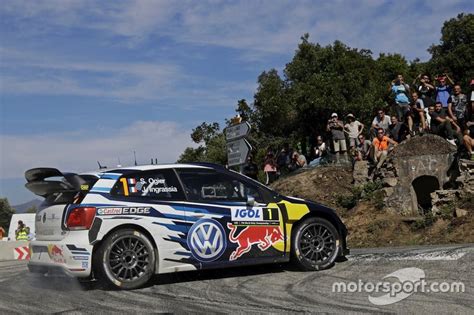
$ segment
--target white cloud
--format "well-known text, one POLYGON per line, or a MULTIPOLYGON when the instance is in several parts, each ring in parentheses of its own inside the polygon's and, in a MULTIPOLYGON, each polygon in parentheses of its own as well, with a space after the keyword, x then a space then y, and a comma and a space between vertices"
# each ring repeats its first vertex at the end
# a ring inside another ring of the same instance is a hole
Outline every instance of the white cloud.
POLYGON ((15 178, 22 177, 25 170, 36 167, 46 166, 58 168, 67 171, 85 171, 97 169, 97 160, 110 167, 116 167, 119 158, 124 166, 133 165, 133 151, 136 151, 138 162, 144 164, 150 163, 150 158, 158 158, 159 163, 175 162, 187 146, 193 146, 190 136, 190 131, 181 129, 177 123, 152 121, 136 121, 125 127, 109 131, 107 135, 102 135, 92 131, 82 130, 69 133, 57 133, 37 135, 0 135, 0 173, 3 178, 15 178))
POLYGON ((438 41, 442 22, 464 10, 468 12, 474 8, 465 0, 434 2, 430 1, 400 2, 370 0, 352 1, 235 1, 231 2, 219 1, 165 1, 135 0, 114 2, 66 1, 15 1, 7 2, 2 11, 17 15, 23 19, 39 19, 42 23, 42 27, 80 27, 86 29, 93 29, 127 38, 130 45, 134 45, 152 36, 167 36, 177 42, 220 46, 243 50, 251 61, 258 57, 262 60, 267 54, 288 54, 294 50, 302 34, 309 32, 313 41, 327 44, 339 39, 354 47, 371 49, 375 52, 399 52, 407 54, 409 58, 429 56, 426 51, 430 44, 438 41))

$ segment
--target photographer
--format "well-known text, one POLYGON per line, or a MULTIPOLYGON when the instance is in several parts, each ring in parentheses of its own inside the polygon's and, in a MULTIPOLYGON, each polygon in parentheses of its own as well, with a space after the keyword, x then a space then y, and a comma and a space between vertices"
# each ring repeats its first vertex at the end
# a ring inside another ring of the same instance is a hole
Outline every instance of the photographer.
POLYGON ((338 119, 337 113, 333 113, 328 121, 327 126, 327 131, 331 133, 334 152, 336 153, 336 159, 339 160, 339 152, 342 152, 345 156, 347 150, 346 141, 344 131, 344 125, 342 121, 338 119))
POLYGON ((436 91, 435 87, 432 83, 430 78, 429 75, 425 74, 421 74, 417 76, 417 78, 413 81, 413 85, 420 96, 421 101, 422 100, 425 107, 428 107, 433 104, 433 98, 436 91), (420 83, 416 84, 419 79, 420 83))
POLYGON ((397 114, 397 118, 401 121, 405 115, 408 110, 410 90, 409 85, 404 82, 403 75, 399 74, 396 79, 392 80, 392 81, 389 87, 389 91, 393 92, 395 95, 395 102, 396 104, 395 109, 397 114))

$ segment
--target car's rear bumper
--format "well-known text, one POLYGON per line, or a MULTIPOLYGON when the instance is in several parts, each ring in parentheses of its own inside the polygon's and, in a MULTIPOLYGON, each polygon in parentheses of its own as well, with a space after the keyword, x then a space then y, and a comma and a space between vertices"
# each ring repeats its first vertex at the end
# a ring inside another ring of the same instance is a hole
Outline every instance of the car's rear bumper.
POLYGON ((62 272, 67 275, 77 277, 89 277, 91 273, 92 257, 92 252, 93 246, 87 243, 72 243, 69 236, 60 241, 33 241, 29 243, 31 257, 29 262, 28 267, 31 272, 41 273, 52 272, 62 272))

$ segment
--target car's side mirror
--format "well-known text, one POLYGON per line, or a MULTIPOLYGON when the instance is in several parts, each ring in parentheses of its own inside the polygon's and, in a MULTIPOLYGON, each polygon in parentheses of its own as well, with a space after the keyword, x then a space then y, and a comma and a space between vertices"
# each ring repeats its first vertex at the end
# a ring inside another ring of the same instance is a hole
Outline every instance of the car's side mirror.
POLYGON ((255 198, 253 196, 249 196, 248 194, 247 199, 246 203, 247 205, 248 206, 254 206, 255 204, 255 198))

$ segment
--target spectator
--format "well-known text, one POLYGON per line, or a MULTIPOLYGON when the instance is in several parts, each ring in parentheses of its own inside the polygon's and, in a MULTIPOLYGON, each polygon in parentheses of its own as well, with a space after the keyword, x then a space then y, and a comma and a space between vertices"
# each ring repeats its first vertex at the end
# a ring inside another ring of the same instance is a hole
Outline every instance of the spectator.
POLYGON ((277 175, 283 175, 289 171, 289 169, 288 168, 291 162, 291 150, 288 143, 284 143, 282 150, 281 150, 277 156, 276 163, 277 161, 277 175))
POLYGON ((421 75, 421 74, 414 80, 413 84, 416 88, 417 93, 418 92, 423 103, 426 108, 433 104, 433 97, 435 93, 436 89, 432 84, 429 75, 425 74, 421 75), (420 84, 416 85, 416 80, 420 80, 420 84))
POLYGON ((392 116, 391 119, 391 125, 389 125, 389 131, 388 133, 389 137, 397 142, 400 142, 406 139, 406 136, 408 132, 406 125, 398 120, 397 116, 392 116))
POLYGON ((327 155, 327 152, 326 145, 321 136, 318 136, 316 145, 313 149, 313 153, 314 159, 308 164, 311 166, 316 166, 320 164, 323 157, 327 155))
POLYGON ((252 155, 249 155, 247 159, 247 162, 243 169, 243 174, 255 180, 258 180, 258 168, 257 164, 253 161, 252 155))
POLYGON ((470 131, 469 129, 465 129, 463 135, 463 143, 467 150, 469 155, 470 160, 474 161, 474 137, 471 136, 470 131))
POLYGON ((458 137, 459 141, 458 133, 460 130, 459 126, 446 114, 446 109, 442 107, 442 102, 436 102, 435 106, 430 106, 429 111, 431 118, 431 132, 445 138, 449 142, 454 145, 456 145, 455 140, 454 142, 454 137, 458 137), (456 133, 453 129, 453 125, 456 129, 456 133))
POLYGON ((332 140, 334 151, 336 155, 337 160, 339 160, 339 152, 343 152, 345 156, 347 150, 346 141, 344 133, 344 126, 342 121, 338 119, 337 113, 333 113, 330 119, 327 124, 327 131, 331 132, 332 140))
POLYGON ((385 132, 388 132, 391 121, 389 116, 385 115, 385 113, 383 109, 379 109, 376 117, 373 119, 372 124, 372 128, 371 130, 373 137, 377 137, 377 130, 380 128, 384 129, 385 132))
POLYGON ((466 130, 466 119, 468 107, 468 100, 466 95, 462 93, 460 84, 454 85, 453 94, 448 99, 448 113, 451 119, 453 119, 462 130, 466 130))
POLYGON ((357 152, 356 153, 356 160, 360 160, 359 161, 368 159, 370 154, 371 143, 369 140, 365 139, 364 135, 360 134, 358 137, 358 140, 356 148, 357 152))
POLYGON ((444 74, 440 76, 437 76, 436 80, 438 81, 438 84, 436 88, 436 102, 440 102, 444 108, 448 108, 448 99, 452 91, 451 84, 452 86, 454 84, 452 80, 447 74, 444 74), (448 85, 447 86, 446 80, 449 80, 451 85, 448 85))
POLYGON ((470 98, 470 100, 467 107, 466 116, 466 127, 468 131, 469 129, 469 134, 472 138, 474 134, 474 78, 470 83, 471 90, 469 100, 470 98))
POLYGON ((277 165, 275 160, 273 151, 269 150, 264 160, 264 171, 266 175, 266 180, 265 184, 268 185, 275 181, 277 173, 277 165))
POLYGON ((289 167, 290 171, 293 171, 306 166, 308 164, 304 155, 300 154, 296 151, 294 151, 292 155, 292 161, 289 167))
POLYGON ((374 153, 373 159, 376 164, 376 169, 379 169, 383 164, 387 156, 389 148, 389 144, 397 145, 398 143, 395 141, 386 136, 385 133, 384 129, 380 128, 377 131, 377 137, 373 139, 374 153))
POLYGON ((410 90, 409 85, 404 82, 403 76, 399 74, 396 79, 392 80, 389 90, 395 94, 395 101, 396 105, 395 108, 397 115, 398 119, 401 121, 408 110, 410 90))
POLYGON ((5 229, 1 226, 0 227, 0 241, 2 241, 6 234, 6 233, 5 229))
POLYGON ((356 145, 358 136, 363 132, 364 128, 364 124, 360 123, 359 121, 355 119, 354 115, 350 113, 346 116, 349 122, 344 126, 344 131, 348 134, 349 140, 349 147, 353 149, 356 145))
POLYGON ((17 229, 15 231, 16 240, 19 241, 26 241, 28 240, 28 236, 30 233, 30 229, 22 222, 24 221, 19 220, 17 229))
POLYGON ((426 121, 425 116, 425 105, 423 100, 419 98, 418 93, 414 92, 412 95, 413 102, 411 103, 410 104, 410 109, 409 113, 412 121, 408 125, 410 131, 413 131, 413 125, 415 125, 415 130, 421 131, 427 129, 426 121))

